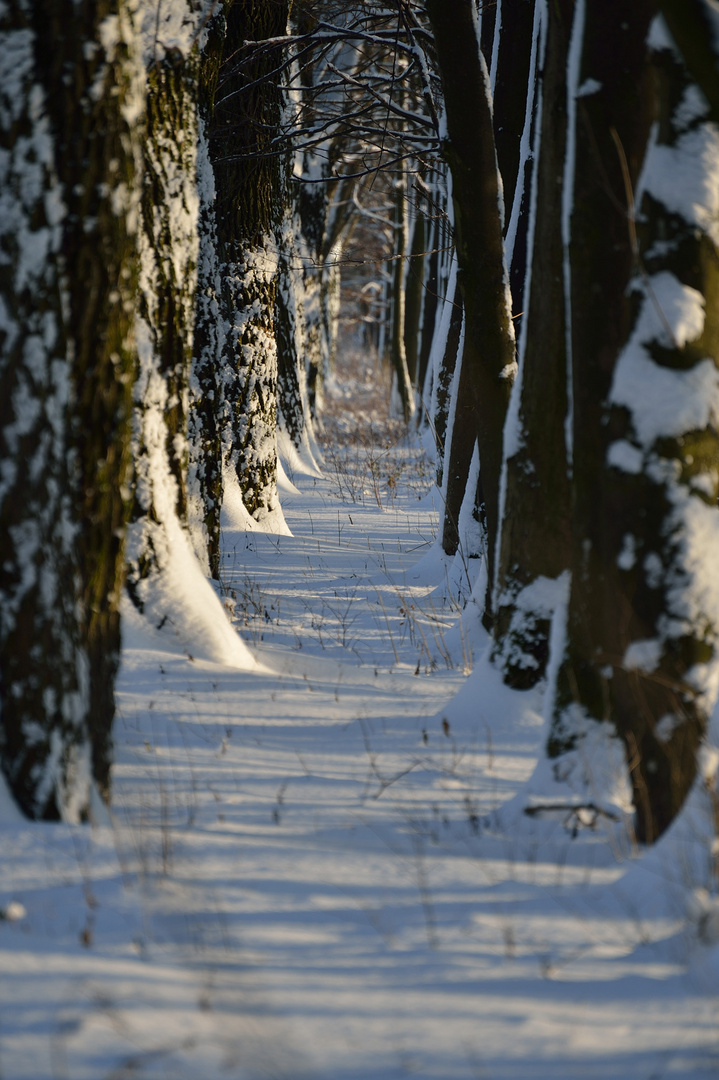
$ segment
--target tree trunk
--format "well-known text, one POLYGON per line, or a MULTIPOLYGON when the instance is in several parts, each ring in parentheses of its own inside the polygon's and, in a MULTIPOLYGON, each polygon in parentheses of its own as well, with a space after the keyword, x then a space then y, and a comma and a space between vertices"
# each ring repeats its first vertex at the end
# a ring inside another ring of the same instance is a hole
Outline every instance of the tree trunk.
POLYGON ((531 269, 520 343, 519 376, 513 393, 518 396, 516 415, 512 415, 506 448, 506 489, 498 568, 494 655, 507 683, 522 690, 533 686, 544 674, 548 653, 553 591, 543 579, 554 580, 570 566, 571 511, 565 428, 567 408, 566 334, 562 231, 562 178, 566 154, 566 69, 573 0, 559 0, 546 6, 546 42, 541 89, 540 140, 536 156, 531 269))
POLYGON ((447 326, 441 361, 438 368, 433 413, 433 424, 437 455, 436 466, 436 484, 442 490, 445 459, 449 449, 446 444, 446 436, 451 405, 451 392, 457 362, 462 344, 463 306, 461 292, 455 271, 454 276, 450 278, 449 286, 452 291, 445 301, 446 306, 442 318, 442 330, 447 319, 447 326))
POLYGON ((242 0, 231 5, 227 17, 227 33, 211 134, 211 143, 217 195, 216 214, 222 284, 221 309, 229 328, 223 344, 221 380, 224 394, 232 413, 224 435, 226 464, 235 471, 246 508, 259 522, 279 506, 276 487, 277 360, 274 317, 278 265, 274 235, 282 216, 281 160, 268 152, 268 143, 280 124, 282 100, 280 78, 275 72, 279 55, 243 43, 285 35, 288 15, 288 0, 242 0))
POLYGON ((278 406, 282 424, 296 449, 301 450, 306 428, 306 412, 304 387, 305 371, 301 360, 303 356, 303 313, 299 306, 296 286, 289 263, 292 257, 292 248, 280 252, 275 318, 278 370, 278 406))
POLYGON ((427 0, 427 11, 432 27, 445 100, 448 136, 443 153, 451 168, 457 256, 466 317, 463 375, 471 401, 462 403, 469 423, 471 416, 479 449, 488 536, 487 557, 489 581, 493 580, 499 515, 499 490, 502 462, 502 434, 515 367, 513 327, 503 245, 501 195, 496 158, 487 68, 479 48, 479 31, 474 0, 427 0))
MULTIPOLYGON (((194 331, 198 250, 197 151, 198 137, 196 95, 199 60, 197 46, 186 56, 177 48, 167 50, 158 41, 147 58, 147 109, 139 248, 141 271, 137 317, 138 365, 134 391, 135 408, 133 450, 135 473, 133 514, 128 539, 128 591, 141 610, 173 557, 171 535, 180 523, 186 527, 188 506, 188 459, 187 420, 194 331)), ((199 535, 196 546, 204 569, 208 568, 206 549, 199 535)), ((193 28, 195 19, 187 7, 184 20, 193 28)), ((154 611, 153 615, 164 620, 166 611, 154 611)))
POLYGON ((408 230, 406 200, 406 183, 403 179, 395 185, 395 230, 394 259, 391 270, 392 277, 390 360, 394 373, 405 422, 409 422, 414 412, 414 395, 408 368, 404 336, 406 303, 405 280, 405 258, 407 250, 407 236, 408 230))
MULTIPOLYGON (((295 448, 310 465, 314 463, 313 447, 314 435, 307 391, 308 324, 304 301, 311 299, 305 287, 306 273, 300 269, 306 265, 300 204, 302 185, 296 180, 295 169, 301 172, 303 153, 290 147, 281 159, 282 168, 280 176, 283 187, 281 197, 284 213, 276 234, 279 262, 275 315, 278 362, 278 406, 280 422, 295 448)), ((298 103, 288 88, 289 79, 297 80, 299 64, 296 59, 288 69, 283 88, 283 129, 288 130, 301 120, 298 103)), ((326 194, 315 204, 323 210, 326 206, 326 194)))
POLYGON ((524 310, 524 289, 527 267, 527 247, 529 196, 533 159, 530 150, 536 86, 536 51, 535 0, 502 0, 502 28, 499 36, 497 70, 494 91, 494 126, 498 166, 502 179, 504 204, 506 209, 505 234, 513 313, 516 319, 524 310))
POLYGON ((575 187, 570 244, 574 405, 575 548, 566 650, 558 674, 550 753, 568 755, 563 774, 581 779, 582 746, 595 729, 618 734, 625 747, 639 839, 651 843, 668 827, 682 804, 696 774, 696 753, 714 700, 719 639, 719 603, 707 587, 715 558, 706 537, 717 536, 719 441, 715 420, 719 407, 719 260, 713 216, 717 135, 698 106, 689 113, 684 105, 691 80, 672 48, 662 48, 649 64, 644 40, 657 4, 636 3, 629 17, 625 5, 588 0, 579 83, 590 90, 578 99, 575 187), (642 199, 636 239, 632 200, 642 168, 642 199), (689 175, 694 198, 685 197, 689 175))
MULTIPOLYGON (((437 314, 439 306, 439 269, 438 232, 436 228, 430 229, 431 247, 427 261, 427 270, 423 293, 422 327, 418 363, 418 371, 417 382, 420 393, 424 392, 427 379, 427 375, 431 350, 437 323, 437 314)), ((430 402, 425 401, 425 409, 430 402)))
POLYGON ((223 386, 220 374, 224 336, 224 325, 220 316, 221 280, 215 209, 216 191, 209 142, 217 83, 226 29, 225 11, 221 7, 207 22, 198 70, 197 93, 197 140, 198 244, 195 323, 188 424, 189 452, 188 472, 189 520, 193 535, 204 534, 210 572, 213 578, 218 578, 220 565, 220 524, 223 493, 223 431, 226 425, 227 402, 223 399, 223 386))
POLYGON ((464 315, 464 309, 462 303, 462 293, 455 271, 448 282, 451 292, 447 297, 443 314, 443 327, 447 319, 447 327, 442 356, 437 372, 437 382, 434 397, 433 419, 435 444, 437 448, 437 468, 436 479, 438 488, 443 488, 444 464, 448 449, 446 439, 453 380, 462 345, 462 326, 464 315))
POLYGON ((498 4, 496 1, 493 3, 485 3, 481 2, 477 5, 478 9, 479 27, 479 35, 480 45, 488 67, 490 66, 492 55, 498 4))
POLYGON ((472 412, 474 405, 468 365, 464 363, 467 353, 465 336, 465 344, 460 361, 459 377, 453 407, 453 415, 450 438, 443 470, 443 484, 444 502, 442 520, 442 548, 446 555, 454 555, 459 548, 461 539, 459 527, 460 511, 465 497, 472 459, 476 443, 472 412))
MULTIPOLYGON (((308 391, 308 402, 312 419, 317 420, 317 393, 321 386, 323 374, 329 359, 323 356, 322 302, 322 265, 324 261, 325 233, 328 208, 327 184, 322 183, 299 184, 297 203, 300 222, 300 251, 303 263, 305 331, 305 375, 308 391)), ((307 150, 303 157, 303 176, 319 178, 323 171, 324 162, 311 152, 307 150)))
POLYGON ((35 818, 81 820, 88 812, 92 775, 104 797, 108 797, 115 677, 119 659, 119 614, 130 433, 130 389, 134 358, 131 325, 135 270, 133 233, 136 121, 141 99, 133 29, 122 2, 10 1, 1 14, 6 43, 12 42, 13 67, 8 66, 0 128, 3 149, 0 283, 5 324, 0 356, 3 390, 0 408, 0 607, 0 698, 2 705, 1 762, 11 790, 26 815, 35 818))
POLYGON ((304 276, 297 270, 301 264, 301 230, 298 215, 289 207, 286 213, 282 228, 278 231, 279 266, 275 318, 278 365, 278 407, 282 425, 296 450, 305 456, 308 463, 312 462, 314 436, 307 389, 307 329, 305 313, 304 276))
POLYGON ((703 0, 659 0, 659 7, 670 32, 682 54, 688 70, 710 105, 710 118, 719 123, 719 72, 717 66, 716 25, 716 7, 703 0))
POLYGON ((414 224, 406 275, 405 294, 404 343, 408 374, 411 385, 421 391, 421 385, 418 380, 419 372, 419 345, 424 279, 426 238, 424 216, 418 211, 414 224))

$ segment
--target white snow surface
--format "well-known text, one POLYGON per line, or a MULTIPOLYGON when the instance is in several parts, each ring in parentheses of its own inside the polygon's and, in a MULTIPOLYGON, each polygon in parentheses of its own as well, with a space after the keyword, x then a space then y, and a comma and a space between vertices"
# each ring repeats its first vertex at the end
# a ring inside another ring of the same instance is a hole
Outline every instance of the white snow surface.
MULTIPOLYGON (((401 1080, 596 1080, 656 1077, 707 1080, 719 1071, 719 913, 711 852, 716 841, 703 780, 694 791, 688 811, 655 850, 641 857, 598 826, 572 839, 563 814, 524 816, 532 773, 532 802, 548 802, 556 789, 538 783, 542 730, 542 689, 520 694, 502 687, 472 603, 459 621, 452 584, 434 541, 437 522, 418 449, 402 446, 370 459, 383 462, 379 481, 351 450, 342 472, 293 476, 297 491, 282 494, 289 535, 226 529, 219 593, 257 664, 232 667, 130 610, 125 612, 111 812, 89 827, 21 822, 0 784, 0 1073, 13 1080, 150 1080, 401 1080)), ((714 735, 703 756, 702 776, 716 780, 718 755, 714 735)), ((605 732, 596 730, 586 766, 600 771, 605 732)), ((218 607, 207 604, 207 619, 227 619, 218 607)), ((561 620, 557 619, 553 653, 561 653, 561 620)))

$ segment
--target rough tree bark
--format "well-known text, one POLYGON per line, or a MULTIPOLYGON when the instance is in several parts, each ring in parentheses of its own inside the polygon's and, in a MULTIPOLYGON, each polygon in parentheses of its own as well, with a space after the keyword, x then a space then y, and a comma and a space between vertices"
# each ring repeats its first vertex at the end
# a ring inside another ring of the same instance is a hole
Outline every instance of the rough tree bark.
MULTIPOLYGON (((315 443, 312 418, 309 404, 307 372, 310 351, 319 345, 320 335, 307 333, 309 325, 305 309, 307 299, 315 310, 312 321, 314 330, 317 313, 316 295, 318 282, 315 275, 308 274, 307 253, 304 240, 300 207, 302 185, 296 173, 301 174, 304 154, 300 149, 290 146, 282 158, 281 180, 283 188, 280 198, 284 211, 276 236, 279 261, 275 316, 278 369, 278 403, 279 421, 294 447, 308 465, 314 464, 315 443), (313 284, 309 291, 306 287, 308 277, 313 284)), ((285 130, 302 121, 302 95, 289 87, 291 82, 297 84, 299 61, 297 57, 287 70, 283 87, 283 126, 285 130)), ((309 28, 313 21, 301 7, 293 22, 293 29, 309 28)), ((305 76, 310 94, 313 76, 309 72, 305 76)), ((321 192, 323 205, 326 199, 326 190, 321 192)))
POLYGON ((588 741, 619 735, 624 746, 639 839, 651 843, 667 828, 680 808, 696 774, 696 753, 714 700, 719 639, 719 599, 712 585, 714 552, 718 534, 719 416, 719 260, 715 216, 719 133, 671 43, 655 22, 651 39, 656 51, 648 56, 645 40, 658 5, 642 0, 630 12, 617 0, 587 0, 578 84, 575 181, 570 243, 574 422, 575 541, 566 648, 558 673, 550 753, 564 757, 556 768, 574 786, 588 785, 583 767, 588 741), (635 220, 632 195, 641 192, 640 213, 635 220))
POLYGON ((188 425, 189 451, 188 472, 189 516, 193 537, 203 531, 211 576, 218 579, 220 563, 220 527, 223 492, 223 431, 228 406, 223 397, 223 385, 220 375, 225 326, 220 316, 221 279, 217 245, 215 178, 211 160, 209 142, 217 84, 226 30, 225 3, 210 15, 199 41, 200 54, 197 76, 197 154, 198 238, 196 301, 188 425))
POLYGON ((279 506, 276 487, 277 360, 274 318, 278 269, 275 234, 281 219, 281 159, 266 152, 268 143, 280 120, 282 105, 280 75, 274 75, 279 53, 259 51, 246 43, 285 35, 288 16, 288 0, 244 0, 232 4, 227 14, 227 31, 211 132, 211 147, 217 193, 216 212, 218 249, 221 262, 221 312, 229 327, 223 344, 221 377, 224 396, 231 406, 231 419, 224 434, 224 457, 226 465, 235 472, 247 511, 260 522, 279 506))
MULTIPOLYGON (((128 591, 141 610, 154 588, 155 579, 167 570, 176 543, 184 544, 178 526, 188 521, 188 470, 189 454, 187 434, 190 377, 194 340, 198 239, 197 156, 197 92, 199 51, 195 38, 196 17, 187 6, 184 13, 183 38, 171 44, 164 42, 163 26, 156 17, 151 49, 146 41, 147 87, 140 230, 139 237, 140 273, 136 331, 138 347, 138 365, 134 388, 133 460, 135 473, 132 520, 128 537, 128 591)), ((208 568, 204 536, 197 536, 196 550, 204 569, 208 568)), ((168 613, 157 610, 153 614, 163 620, 168 613)))
POLYGON ((23 811, 32 818, 80 820, 89 812, 91 776, 108 797, 115 677, 119 659, 119 616, 130 435, 130 391, 134 359, 132 311, 136 273, 134 255, 136 125, 142 108, 134 32, 123 3, 113 0, 10 0, 2 9, 0 136, 2 140, 0 246, 2 404, 0 408, 0 697, 1 706, 0 761, 10 787, 23 811))
POLYGON ((299 292, 296 267, 301 261, 295 240, 292 215, 288 213, 284 225, 278 237, 279 259, 275 319, 278 371, 278 405, 281 422, 293 444, 298 450, 302 448, 310 418, 306 395, 306 371, 304 363, 304 311, 303 298, 299 292))

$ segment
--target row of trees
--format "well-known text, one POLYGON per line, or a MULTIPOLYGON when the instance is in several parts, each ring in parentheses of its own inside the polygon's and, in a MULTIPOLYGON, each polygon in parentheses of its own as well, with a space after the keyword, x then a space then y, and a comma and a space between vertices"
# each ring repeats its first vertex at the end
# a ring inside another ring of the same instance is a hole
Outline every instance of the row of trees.
POLYGON ((227 484, 239 485, 249 513, 259 521, 277 508, 275 431, 277 403, 276 277, 287 161, 262 155, 263 139, 282 122, 283 102, 278 78, 265 79, 266 61, 242 54, 242 41, 286 33, 288 4, 145 3, 135 12, 121 0, 58 4, 13 0, 0 13, 2 41, 2 300, 0 455, 3 465, 0 535, 2 766, 16 799, 29 817, 78 819, 87 814, 93 782, 108 797, 114 681, 119 655, 119 603, 124 580, 135 603, 161 621, 172 616, 172 564, 191 556, 198 571, 218 572, 220 507, 227 484), (255 84, 241 107, 227 108, 239 77, 255 84))
POLYGON ((54 4, 9 0, 0 16, 6 62, 0 76, 2 363, 4 398, 0 406, 0 685, 3 771, 26 814, 82 818, 93 781, 108 794, 119 601, 125 565, 132 600, 161 621, 173 615, 168 579, 180 547, 206 575, 219 573, 220 510, 230 488, 238 489, 247 513, 270 528, 277 514, 277 418, 307 461, 336 332, 339 262, 353 230, 375 229, 389 257, 379 310, 388 314, 379 339, 391 359, 404 418, 428 425, 436 440, 444 511, 441 536, 447 554, 474 542, 458 524, 472 519, 486 565, 484 618, 504 680, 520 690, 547 678, 550 754, 576 802, 602 806, 583 750, 598 743, 622 746, 640 838, 651 843, 673 820, 695 778, 698 750, 716 694, 719 596, 712 569, 717 532, 719 376, 718 286, 719 85, 710 0, 546 0, 385 0, 223 0, 147 0, 134 21, 122 0, 54 4))
POLYGON ((718 596, 714 587, 718 495, 716 285, 717 118, 712 103, 718 76, 713 9, 701 0, 686 5, 598 3, 499 3, 493 9, 426 0, 442 84, 459 275, 465 311, 455 422, 446 451, 445 550, 463 539, 446 519, 458 518, 459 494, 474 500, 483 524, 488 581, 483 617, 494 638, 494 659, 508 684, 522 690, 548 675, 549 755, 556 759, 555 776, 570 787, 566 802, 602 810, 601 765, 591 753, 613 757, 612 744, 622 746, 639 839, 650 843, 670 825, 695 779, 698 752, 716 696, 718 596), (479 451, 479 484, 465 492, 474 440, 479 451), (513 324, 519 322, 516 369, 513 324))

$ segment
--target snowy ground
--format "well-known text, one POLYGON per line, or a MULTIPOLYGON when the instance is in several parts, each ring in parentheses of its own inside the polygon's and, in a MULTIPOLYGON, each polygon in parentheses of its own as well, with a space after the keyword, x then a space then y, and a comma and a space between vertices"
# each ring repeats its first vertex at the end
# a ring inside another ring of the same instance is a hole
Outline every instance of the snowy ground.
POLYGON ((201 658, 127 608, 125 615, 112 818, 91 828, 15 823, 10 807, 1 808, 0 929, 0 1076, 6 1080, 119 1080, 125 1078, 284 1080, 572 1080, 719 1077, 719 946, 690 861, 677 858, 678 844, 639 860, 627 844, 590 835, 573 842, 567 829, 509 816, 507 829, 488 816, 515 794, 532 774, 541 743, 540 695, 509 695, 497 685, 472 603, 460 624, 456 600, 467 595, 474 565, 445 566, 436 549, 431 470, 418 450, 372 442, 366 415, 359 435, 335 430, 324 478, 294 474, 302 494, 282 493, 290 536, 226 530, 221 596, 256 659, 235 670, 201 658))

